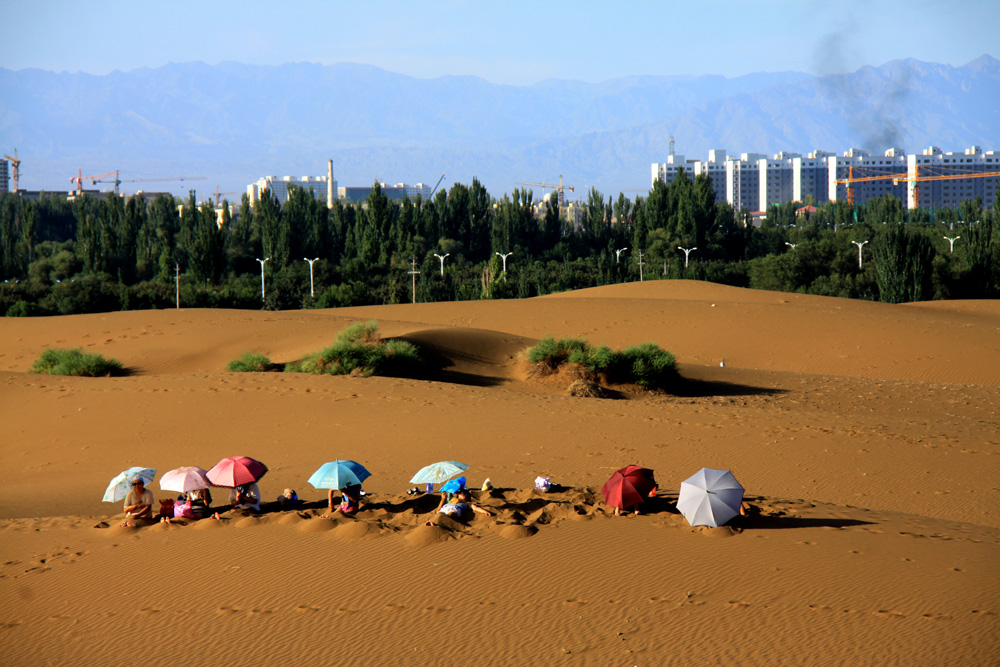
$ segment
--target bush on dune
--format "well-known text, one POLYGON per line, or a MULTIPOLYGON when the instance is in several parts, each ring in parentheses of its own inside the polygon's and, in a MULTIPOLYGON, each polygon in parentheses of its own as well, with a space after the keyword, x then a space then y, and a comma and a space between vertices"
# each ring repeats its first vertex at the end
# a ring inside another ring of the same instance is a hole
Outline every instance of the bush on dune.
POLYGON ((668 389, 677 381, 676 360, 673 354, 660 348, 656 343, 645 343, 617 351, 602 345, 593 346, 580 338, 567 338, 556 341, 552 336, 548 336, 526 352, 528 361, 544 372, 554 372, 565 366, 576 366, 583 369, 593 378, 602 377, 607 383, 622 384, 634 384, 647 389, 668 389))
POLYGON ((267 372, 273 368, 270 358, 260 353, 254 352, 246 352, 238 358, 232 361, 227 364, 226 370, 230 372, 267 372))
POLYGON ((118 360, 105 358, 98 354, 87 354, 78 348, 70 349, 49 348, 43 351, 40 357, 33 365, 29 372, 34 373, 86 377, 97 377, 121 374, 123 370, 122 364, 118 360))
POLYGON ((406 341, 398 340, 383 340, 378 334, 376 321, 354 324, 341 332, 332 345, 300 362, 287 365, 285 371, 340 375, 348 374, 364 376, 381 375, 401 377, 413 376, 421 370, 423 363, 416 346, 406 341))

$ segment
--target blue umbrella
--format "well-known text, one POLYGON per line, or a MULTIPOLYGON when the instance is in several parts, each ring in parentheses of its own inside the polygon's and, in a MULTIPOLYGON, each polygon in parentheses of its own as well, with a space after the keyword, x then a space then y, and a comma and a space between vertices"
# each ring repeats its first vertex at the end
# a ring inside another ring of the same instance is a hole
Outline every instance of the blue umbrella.
POLYGON ((127 470, 122 472, 114 478, 111 481, 105 492, 102 502, 117 502, 123 500, 131 490, 132 483, 137 476, 143 479, 144 485, 148 486, 153 480, 156 473, 156 469, 152 469, 140 467, 132 467, 127 470))
POLYGON ((443 493, 455 493, 459 490, 465 487, 466 482, 466 478, 464 476, 450 480, 440 487, 440 491, 443 493))
POLYGON ((337 460, 323 464, 307 481, 317 489, 335 489, 339 490, 349 486, 359 485, 372 474, 360 464, 350 460, 337 460))
POLYGON ((410 482, 416 484, 430 484, 443 482, 466 470, 470 466, 456 461, 442 461, 426 466, 416 473, 410 482))

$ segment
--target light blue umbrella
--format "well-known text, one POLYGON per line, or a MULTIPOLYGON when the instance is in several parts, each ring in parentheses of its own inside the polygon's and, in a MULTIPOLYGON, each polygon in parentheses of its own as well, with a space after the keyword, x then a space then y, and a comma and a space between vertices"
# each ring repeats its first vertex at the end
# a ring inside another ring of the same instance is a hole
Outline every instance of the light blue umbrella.
POLYGON ((156 473, 156 469, 152 469, 140 467, 132 467, 124 471, 112 479, 104 494, 102 502, 117 502, 123 500, 131 490, 131 486, 134 479, 137 476, 142 478, 146 487, 153 481, 156 473))
POLYGON ((463 476, 448 481, 439 488, 442 493, 455 493, 466 485, 466 478, 463 476))
POLYGON ((317 489, 334 489, 339 490, 349 486, 359 485, 372 474, 360 464, 350 460, 337 460, 323 464, 307 481, 317 489))
POLYGON ((442 483, 466 470, 470 466, 456 461, 442 461, 426 466, 416 473, 410 482, 416 484, 425 484, 442 483))

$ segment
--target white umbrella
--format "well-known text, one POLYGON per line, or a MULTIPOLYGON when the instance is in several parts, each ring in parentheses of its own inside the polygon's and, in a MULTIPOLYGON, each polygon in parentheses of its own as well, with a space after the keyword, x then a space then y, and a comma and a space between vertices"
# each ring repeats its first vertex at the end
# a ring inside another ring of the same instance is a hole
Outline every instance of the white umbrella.
POLYGON ((193 490, 207 488, 213 485, 207 478, 207 471, 197 466, 186 466, 166 472, 162 475, 159 482, 161 489, 171 491, 186 493, 193 490))
POLYGON ((416 473, 410 482, 415 484, 424 483, 442 483, 466 470, 470 466, 456 461, 442 461, 426 466, 416 473))
POLYGON ((122 472, 111 480, 102 499, 103 502, 117 502, 123 500, 131 490, 131 485, 137 475, 142 478, 144 482, 144 486, 148 486, 153 480, 156 473, 156 469, 152 469, 139 467, 133 467, 122 472))
POLYGON ((718 527, 739 514, 744 490, 729 470, 703 468, 681 484, 677 505, 678 509, 691 526, 700 526, 718 527))

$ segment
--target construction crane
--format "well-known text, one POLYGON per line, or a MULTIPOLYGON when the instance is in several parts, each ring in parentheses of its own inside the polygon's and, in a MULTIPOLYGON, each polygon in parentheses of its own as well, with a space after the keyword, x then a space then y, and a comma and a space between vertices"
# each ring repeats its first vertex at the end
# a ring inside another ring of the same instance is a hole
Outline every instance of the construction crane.
POLYGON ((428 197, 429 201, 431 199, 446 175, 442 174, 441 176, 428 197))
MULTIPOLYGON (((1000 177, 1000 172, 967 172, 944 174, 920 175, 920 165, 915 165, 913 177, 908 173, 898 173, 890 174, 882 173, 877 175, 854 177, 854 166, 848 168, 848 178, 835 180, 839 184, 845 184, 847 192, 847 204, 853 207, 854 203, 853 184, 857 183, 884 180, 892 180, 894 185, 902 183, 909 183, 913 185, 913 209, 920 209, 920 183, 931 181, 1000 177)), ((951 167, 925 165, 924 169, 948 169, 951 167)))
POLYGON ((226 195, 231 195, 238 194, 235 192, 220 192, 219 186, 217 186, 216 191, 213 193, 215 198, 215 208, 220 208, 220 202, 221 196, 226 195))
POLYGON ((19 166, 21 162, 18 158, 17 150, 15 147, 14 152, 14 156, 12 157, 4 153, 4 157, 10 161, 12 166, 13 191, 16 195, 19 189, 19 166))
POLYGON ((92 183, 96 184, 98 179, 111 176, 115 176, 115 193, 118 194, 118 176, 119 172, 117 170, 109 173, 84 177, 82 175, 82 170, 78 170, 78 176, 70 178, 70 182, 76 182, 76 194, 82 194, 82 184, 83 180, 90 180, 94 179, 92 183))
POLYGON ((570 192, 574 192, 574 186, 563 185, 563 176, 559 175, 559 185, 541 183, 521 182, 517 182, 514 184, 521 185, 550 188, 554 189, 558 194, 558 203, 560 207, 564 207, 564 190, 569 190, 570 192))
POLYGON ((115 195, 119 195, 119 184, 124 183, 157 182, 194 180, 204 180, 208 177, 203 176, 193 177, 170 177, 158 178, 120 179, 118 169, 114 172, 105 174, 83 177, 78 169, 78 176, 69 180, 77 183, 77 194, 81 194, 82 190, 82 181, 90 180, 94 186, 99 183, 113 183, 115 195), (113 180, 101 180, 113 176, 113 180))

